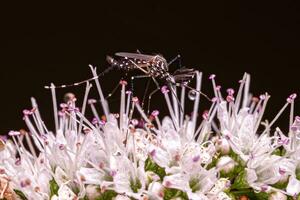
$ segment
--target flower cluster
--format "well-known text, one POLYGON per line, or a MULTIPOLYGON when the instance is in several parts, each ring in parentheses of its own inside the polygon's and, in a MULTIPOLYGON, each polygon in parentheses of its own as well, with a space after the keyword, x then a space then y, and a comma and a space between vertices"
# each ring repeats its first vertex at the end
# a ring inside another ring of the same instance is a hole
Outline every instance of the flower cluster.
POLYGON ((57 104, 55 85, 50 86, 53 102, 55 128, 53 132, 48 129, 41 116, 36 101, 32 97, 32 108, 23 111, 25 122, 28 130, 10 131, 7 137, 0 137, 0 199, 57 200, 135 200, 204 200, 257 199, 298 199, 300 191, 300 117, 294 117, 294 105, 295 93, 289 96, 286 103, 272 121, 262 121, 265 108, 270 97, 267 93, 255 98, 249 92, 250 76, 245 74, 236 93, 233 89, 227 89, 226 97, 221 95, 221 87, 216 84, 214 75, 210 76, 214 93, 209 110, 198 116, 201 93, 200 94, 202 74, 196 71, 195 89, 187 91, 187 85, 162 87, 161 91, 170 115, 161 118, 157 109, 150 114, 146 114, 137 97, 133 97, 131 92, 126 91, 126 82, 121 80, 120 113, 111 113, 107 101, 104 97, 96 72, 96 68, 92 68, 95 83, 100 100, 88 99, 92 84, 86 81, 86 89, 82 105, 77 106, 76 97, 70 93, 66 95, 66 103, 57 104), (273 128, 274 123, 286 108, 290 108, 289 130, 284 134, 280 128, 273 128), (192 100, 193 111, 189 114, 185 114, 186 95, 192 100), (92 111, 94 117, 91 121, 86 114, 87 108, 92 111), (104 114, 99 116, 99 110, 104 114))

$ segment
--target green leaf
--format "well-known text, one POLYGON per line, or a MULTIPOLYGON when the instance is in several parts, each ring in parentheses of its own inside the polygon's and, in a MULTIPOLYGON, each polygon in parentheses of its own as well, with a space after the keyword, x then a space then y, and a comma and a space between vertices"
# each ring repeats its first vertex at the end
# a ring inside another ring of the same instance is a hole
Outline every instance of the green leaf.
POLYGON ((165 169, 156 164, 152 159, 148 157, 145 162, 145 171, 151 171, 155 173, 159 176, 162 181, 163 179, 166 175, 165 169))
POLYGON ((256 199, 261 200, 268 200, 269 198, 269 194, 265 192, 258 192, 260 193, 255 193, 256 199))
POLYGON ((240 189, 242 190, 233 191, 229 192, 234 195, 236 199, 238 199, 242 196, 247 196, 248 198, 252 200, 252 199, 259 200, 268 200, 269 198, 269 194, 264 192, 254 192, 253 189, 240 189))
POLYGON ((278 148, 276 149, 272 152, 272 155, 275 155, 282 156, 282 151, 278 148))
POLYGON ((288 184, 288 181, 283 181, 285 182, 282 181, 280 182, 278 182, 272 185, 274 187, 280 189, 286 189, 288 184))
POLYGON ((296 171, 296 177, 299 181, 300 179, 300 168, 297 168, 296 171))
POLYGON ((186 193, 180 190, 172 188, 166 188, 164 191, 164 195, 163 199, 166 200, 170 200, 174 198, 179 198, 183 200, 188 200, 188 197, 186 193))
POLYGON ((53 179, 49 181, 50 187, 50 198, 55 195, 59 195, 58 194, 59 187, 54 178, 53 179))
POLYGON ((231 188, 234 189, 238 190, 250 188, 250 187, 246 179, 246 171, 244 170, 242 170, 236 177, 233 184, 232 184, 231 188))
POLYGON ((28 200, 24 193, 22 191, 15 189, 14 188, 14 192, 18 195, 21 200, 28 200))
POLYGON ((100 195, 100 196, 95 199, 96 200, 111 200, 118 195, 117 194, 115 191, 111 190, 108 190, 106 191, 100 195))
POLYGON ((141 183, 139 179, 135 178, 136 179, 130 179, 130 186, 133 192, 136 193, 137 193, 140 188, 142 187, 141 183))
POLYGON ((80 199, 81 200, 89 200, 87 196, 83 196, 85 197, 80 199))

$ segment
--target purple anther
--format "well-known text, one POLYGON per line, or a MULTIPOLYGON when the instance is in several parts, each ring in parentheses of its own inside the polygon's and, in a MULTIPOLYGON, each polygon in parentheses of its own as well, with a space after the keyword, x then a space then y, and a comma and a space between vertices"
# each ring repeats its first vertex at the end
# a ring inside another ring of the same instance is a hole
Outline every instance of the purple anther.
POLYGON ((21 159, 19 158, 17 158, 15 162, 15 165, 19 166, 20 164, 21 166, 21 159))
POLYGON ((106 121, 104 120, 100 120, 99 123, 99 125, 104 126, 106 123, 106 121))
POLYGON ((25 109, 24 108, 23 113, 26 117, 27 116, 32 114, 33 113, 29 110, 25 109))
POLYGON ((127 89, 126 94, 130 95, 128 94, 132 94, 132 91, 128 90, 127 89))
POLYGON ((118 173, 114 170, 112 170, 110 173, 111 176, 113 177, 118 173))
POLYGON ((235 92, 234 89, 230 88, 228 88, 227 91, 228 95, 232 96, 234 93, 235 92))
POLYGON ((139 123, 140 122, 136 119, 132 119, 131 122, 133 126, 137 126, 139 123))
POLYGON ((279 174, 281 175, 285 175, 286 171, 285 169, 281 168, 279 168, 279 174))
POLYGON ((63 109, 68 107, 68 104, 64 103, 61 103, 60 105, 61 109, 62 107, 63 109))
POLYGON ((65 145, 64 144, 60 144, 59 147, 60 150, 64 150, 65 149, 65 145))
POLYGON ((262 100, 265 100, 266 99, 266 95, 263 94, 258 97, 262 100))
POLYGON ((209 77, 210 80, 214 79, 216 76, 215 74, 211 74, 209 77))
POLYGON ((154 149, 150 152, 150 156, 153 157, 155 156, 156 152, 156 150, 154 149))
POLYGON ((19 131, 9 131, 8 135, 11 136, 17 136, 21 134, 19 131))
POLYGON ((161 88, 161 92, 164 94, 168 93, 169 91, 168 87, 166 86, 162 86, 161 88))
POLYGON ((209 118, 208 111, 204 111, 202 115, 202 117, 205 121, 206 120, 209 118))
POLYGON ((296 132, 298 130, 298 126, 293 126, 295 125, 291 126, 291 131, 296 132))
POLYGON ((194 162, 198 162, 200 159, 200 155, 193 157, 192 161, 194 162))
POLYGON ((292 94, 287 98, 287 102, 290 103, 294 101, 297 96, 297 95, 298 94, 294 93, 292 94))
POLYGON ((92 119, 92 124, 95 125, 99 123, 98 119, 95 117, 92 119))
POLYGON ((263 185, 262 187, 261 185, 261 190, 262 192, 266 192, 269 188, 269 186, 267 185, 263 185))
POLYGON ((127 81, 123 80, 121 80, 120 83, 121 85, 125 85, 126 86, 127 85, 127 81))
POLYGON ((95 99, 89 99, 88 102, 88 104, 94 104, 98 101, 95 99))
POLYGON ((229 95, 226 97, 226 101, 229 102, 233 102, 235 99, 233 96, 229 95))
POLYGON ((138 103, 139 101, 138 97, 133 97, 132 100, 134 103, 138 103))
POLYGON ((157 110, 155 110, 150 114, 155 117, 159 115, 159 111, 157 110))

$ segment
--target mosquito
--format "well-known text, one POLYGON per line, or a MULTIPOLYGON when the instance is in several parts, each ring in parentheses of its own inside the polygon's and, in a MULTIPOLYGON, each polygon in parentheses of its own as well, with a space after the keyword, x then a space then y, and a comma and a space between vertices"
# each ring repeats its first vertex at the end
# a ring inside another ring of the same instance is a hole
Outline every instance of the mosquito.
MULTIPOLYGON (((151 78, 155 84, 157 88, 149 94, 148 99, 148 111, 149 113, 150 101, 152 96, 161 88, 158 83, 157 79, 164 81, 169 87, 171 91, 176 96, 178 103, 179 101, 172 86, 183 86, 188 88, 192 92, 197 92, 203 95, 210 100, 208 96, 201 92, 187 85, 194 78, 196 70, 189 68, 181 67, 171 74, 169 71, 169 66, 178 59, 181 64, 179 55, 172 60, 168 63, 166 59, 162 56, 158 54, 156 55, 149 55, 138 53, 119 52, 115 54, 116 58, 110 57, 112 56, 107 56, 107 60, 109 64, 113 67, 127 72, 138 69, 144 73, 143 75, 133 76, 131 77, 132 83, 132 91, 133 89, 133 80, 139 78, 151 78)), ((146 94, 148 89, 149 84, 147 84, 146 90, 144 94, 146 94)), ((110 95, 114 93, 113 91, 110 95)))

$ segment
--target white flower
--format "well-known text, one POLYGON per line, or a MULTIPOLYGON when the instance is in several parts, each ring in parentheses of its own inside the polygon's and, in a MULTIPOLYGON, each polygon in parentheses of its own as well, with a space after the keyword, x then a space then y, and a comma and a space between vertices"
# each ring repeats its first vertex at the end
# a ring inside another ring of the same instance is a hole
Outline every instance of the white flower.
POLYGON ((151 199, 152 198, 159 200, 163 200, 163 196, 164 186, 159 182, 157 182, 153 181, 153 182, 149 184, 148 189, 148 197, 149 195, 151 199))
POLYGON ((67 185, 63 184, 62 184, 58 191, 58 195, 54 195, 51 199, 52 200, 71 200, 76 198, 77 197, 74 193, 67 185))
POLYGON ((118 195, 113 199, 116 200, 130 200, 130 198, 126 196, 122 195, 118 195))
POLYGON ((296 177, 292 176, 290 176, 289 182, 286 189, 287 193, 291 195, 291 196, 298 195, 300 192, 300 182, 296 177))
POLYGON ((287 196, 284 194, 280 192, 273 192, 272 194, 271 192, 269 199, 272 200, 287 200, 287 196))
POLYGON ((235 161, 230 157, 228 156, 222 156, 222 158, 221 156, 217 162, 216 166, 219 170, 225 172, 223 173, 228 173, 233 170, 236 165, 235 161))
POLYGON ((274 155, 270 155, 272 156, 262 156, 259 158, 251 160, 247 163, 246 174, 246 179, 249 185, 255 189, 261 191, 263 191, 271 189, 270 185, 274 184, 281 180, 282 177, 287 175, 288 177, 289 175, 293 176, 295 171, 295 166, 293 160, 274 155))
POLYGON ((101 195, 100 191, 99 190, 99 186, 93 185, 87 185, 86 188, 86 195, 89 200, 94 200, 101 195))

